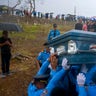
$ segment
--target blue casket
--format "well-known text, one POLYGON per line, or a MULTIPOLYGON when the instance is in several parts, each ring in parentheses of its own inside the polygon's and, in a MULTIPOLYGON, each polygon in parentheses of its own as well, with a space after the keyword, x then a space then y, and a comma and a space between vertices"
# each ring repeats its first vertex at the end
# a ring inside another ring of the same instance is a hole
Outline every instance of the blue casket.
POLYGON ((57 52, 57 53, 59 56, 59 64, 61 64, 62 60, 62 58, 66 57, 68 59, 68 63, 71 64, 95 64, 96 62, 96 33, 92 32, 81 31, 77 30, 73 30, 66 32, 63 34, 57 37, 56 37, 48 42, 48 46, 54 48, 55 52, 57 52))

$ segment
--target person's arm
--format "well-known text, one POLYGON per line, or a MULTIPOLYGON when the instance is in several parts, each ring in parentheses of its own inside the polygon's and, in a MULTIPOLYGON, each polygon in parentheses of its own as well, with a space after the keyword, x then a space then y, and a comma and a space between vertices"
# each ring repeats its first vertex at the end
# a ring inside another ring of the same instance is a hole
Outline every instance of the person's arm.
POLYGON ((6 41, 7 44, 11 47, 13 47, 11 40, 10 41, 6 41))
POLYGON ((92 49, 96 48, 96 45, 92 45, 94 46, 90 46, 90 49, 92 49))
POLYGON ((67 70, 61 69, 60 71, 56 73, 50 81, 49 84, 48 84, 46 89, 51 89, 49 88, 53 89, 56 84, 61 78, 61 77, 65 75, 66 71, 67 70))
POLYGON ((5 46, 3 45, 7 45, 11 47, 12 47, 12 43, 11 39, 9 39, 3 43, 0 42, 0 47, 5 46))
POLYGON ((63 60, 62 69, 54 75, 52 79, 50 80, 48 85, 47 85, 46 89, 48 92, 48 94, 50 94, 52 90, 62 77, 63 76, 65 75, 67 71, 70 67, 71 66, 67 65, 67 59, 65 57, 63 60))
POLYGON ((87 94, 84 86, 79 86, 79 95, 77 96, 87 96, 87 94))
POLYGON ((27 90, 28 94, 28 96, 31 96, 32 94, 32 86, 33 88, 32 83, 30 83, 27 90))
POLYGON ((89 72, 87 72, 86 77, 86 83, 89 84, 93 76, 96 71, 96 64, 95 66, 91 68, 89 72))
POLYGON ((41 51, 37 57, 37 59, 39 62, 42 58, 42 53, 41 51))
POLYGON ((77 82, 79 89, 79 95, 77 96, 87 96, 87 94, 84 86, 86 78, 83 73, 79 73, 77 76, 77 82))
POLYGON ((88 96, 96 96, 96 84, 92 86, 92 85, 87 86, 88 96))
POLYGON ((37 88, 34 84, 30 83, 27 90, 28 96, 40 96, 38 95, 34 95, 37 93, 38 94, 37 90, 36 92, 37 88))
POLYGON ((36 67, 39 71, 40 67, 40 61, 36 59, 36 67))
POLYGON ((37 75, 41 75, 45 73, 46 72, 48 67, 50 63, 49 60, 46 60, 42 65, 37 74, 37 75))
POLYGON ((40 62, 41 64, 40 60, 42 60, 42 53, 41 51, 36 59, 36 65, 39 70, 40 68, 40 62))
POLYGON ((60 31, 58 29, 57 32, 56 36, 57 34, 57 36, 60 35, 60 31))
POLYGON ((2 46, 6 45, 6 42, 2 43, 0 43, 0 47, 2 47, 2 46))

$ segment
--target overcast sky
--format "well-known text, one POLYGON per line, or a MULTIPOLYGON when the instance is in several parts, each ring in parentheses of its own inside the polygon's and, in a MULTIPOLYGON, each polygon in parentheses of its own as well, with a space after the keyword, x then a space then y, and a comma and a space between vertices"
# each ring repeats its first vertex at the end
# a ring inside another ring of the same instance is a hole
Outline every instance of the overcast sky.
MULTIPOLYGON (((56 14, 70 14, 68 13, 73 14, 74 14, 74 9, 76 6, 76 15, 89 16, 96 16, 96 0, 37 0, 36 5, 36 11, 45 12, 43 13, 48 12, 52 12, 56 14)), ((8 0, 0 0, 0 5, 5 4, 7 4, 8 6, 8 0)), ((9 4, 11 6, 15 4, 17 0, 9 0, 9 4)))

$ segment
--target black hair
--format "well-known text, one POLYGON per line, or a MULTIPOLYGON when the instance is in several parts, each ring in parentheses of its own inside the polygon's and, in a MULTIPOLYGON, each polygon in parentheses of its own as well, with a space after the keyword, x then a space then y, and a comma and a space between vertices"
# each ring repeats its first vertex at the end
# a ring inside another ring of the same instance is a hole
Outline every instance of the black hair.
POLYGON ((55 22, 53 25, 54 28, 58 26, 57 25, 55 22))
POLYGON ((60 57, 56 54, 53 55, 58 59, 60 57))
POLYGON ((45 46, 46 46, 50 43, 46 42, 42 45, 45 46))
POLYGON ((8 34, 8 31, 5 30, 4 29, 2 34, 8 34))

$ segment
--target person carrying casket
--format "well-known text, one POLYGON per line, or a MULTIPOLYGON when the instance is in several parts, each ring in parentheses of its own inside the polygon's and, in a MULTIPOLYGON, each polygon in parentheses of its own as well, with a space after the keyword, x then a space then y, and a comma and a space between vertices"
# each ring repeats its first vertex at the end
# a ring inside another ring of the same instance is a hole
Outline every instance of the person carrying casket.
POLYGON ((50 76, 43 74, 45 75, 40 74, 40 76, 37 72, 37 74, 34 78, 34 81, 33 82, 29 84, 28 89, 28 96, 50 96, 50 94, 53 88, 55 87, 56 83, 60 82, 59 81, 62 77, 63 76, 64 76, 66 72, 70 67, 71 66, 67 65, 67 59, 64 59, 63 66, 62 64, 62 69, 58 72, 57 72, 53 78, 48 82, 48 77, 50 76), (45 94, 47 95, 44 95, 45 94))

